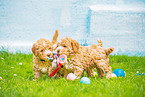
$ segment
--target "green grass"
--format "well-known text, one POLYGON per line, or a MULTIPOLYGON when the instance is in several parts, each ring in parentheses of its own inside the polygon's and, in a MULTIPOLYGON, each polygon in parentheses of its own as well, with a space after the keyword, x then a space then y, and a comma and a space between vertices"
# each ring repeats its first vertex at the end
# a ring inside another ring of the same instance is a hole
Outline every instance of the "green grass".
POLYGON ((47 75, 43 75, 39 80, 35 81, 33 81, 33 65, 32 61, 33 59, 33 55, 31 54, 23 54, 19 52, 19 53, 14 54, 3 51, 1 51, 0 54, 0 77, 2 77, 2 80, 0 80, 0 97, 35 97, 33 96, 40 97, 101 97, 144 97, 145 95, 145 75, 143 76, 136 76, 136 72, 138 71, 141 73, 145 72, 145 57, 128 56, 124 55, 118 55, 110 56, 110 65, 112 66, 112 70, 119 68, 123 69, 126 73, 126 77, 122 77, 118 78, 110 79, 103 78, 103 79, 96 77, 90 78, 91 82, 89 85, 83 84, 80 83, 80 79, 78 80, 73 81, 69 81, 64 78, 62 78, 56 79, 47 77, 47 75), (22 62, 22 65, 18 64, 22 62), (18 74, 15 77, 14 74, 18 74))

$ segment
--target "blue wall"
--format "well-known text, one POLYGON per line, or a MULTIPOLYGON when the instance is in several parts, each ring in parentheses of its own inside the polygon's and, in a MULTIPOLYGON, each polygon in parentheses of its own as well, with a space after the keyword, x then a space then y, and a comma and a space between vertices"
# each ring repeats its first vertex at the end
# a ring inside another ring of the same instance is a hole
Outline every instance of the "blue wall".
POLYGON ((145 55, 145 50, 142 48, 145 48, 144 43, 145 45, 145 18, 144 20, 145 12, 145 1, 143 0, 104 0, 0 0, 0 46, 3 46, 7 48, 12 52, 15 52, 19 50, 23 52, 31 52, 30 48, 34 42, 41 38, 46 38, 51 40, 56 29, 60 30, 59 31, 59 38, 66 36, 72 37, 82 44, 91 45, 92 43, 96 43, 98 38, 99 38, 103 41, 104 47, 108 47, 112 46, 116 48, 115 49, 114 53, 134 55, 145 55), (102 6, 102 8, 106 6, 115 6, 117 7, 124 6, 136 8, 140 11, 134 11, 134 9, 131 11, 115 11, 103 9, 97 10, 92 9, 92 5, 94 6, 102 6))

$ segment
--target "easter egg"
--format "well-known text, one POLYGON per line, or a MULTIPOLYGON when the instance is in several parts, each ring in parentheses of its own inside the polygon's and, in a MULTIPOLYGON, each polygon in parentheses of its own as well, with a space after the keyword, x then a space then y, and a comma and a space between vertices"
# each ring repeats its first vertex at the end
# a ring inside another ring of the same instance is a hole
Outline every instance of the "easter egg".
POLYGON ((67 56, 63 54, 61 55, 60 55, 58 59, 58 63, 61 63, 62 64, 67 62, 67 56))
POLYGON ((125 77, 125 71, 124 71, 121 69, 116 69, 113 71, 114 75, 115 73, 117 77, 125 77))
POLYGON ((76 77, 73 73, 69 73, 67 76, 67 80, 72 80, 73 82, 76 78, 76 77))
POLYGON ((113 73, 112 76, 112 78, 117 78, 116 74, 113 73))
POLYGON ((86 84, 90 84, 90 82, 91 82, 89 78, 85 77, 82 77, 80 81, 80 83, 86 84))
POLYGON ((107 74, 106 77, 107 79, 112 78, 117 78, 116 74, 112 73, 113 74, 107 74))

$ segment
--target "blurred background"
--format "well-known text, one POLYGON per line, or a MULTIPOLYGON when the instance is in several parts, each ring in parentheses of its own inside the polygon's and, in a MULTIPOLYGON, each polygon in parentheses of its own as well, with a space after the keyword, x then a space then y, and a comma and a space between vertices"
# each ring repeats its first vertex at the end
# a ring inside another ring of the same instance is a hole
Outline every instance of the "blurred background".
POLYGON ((94 43, 97 43, 97 39, 102 39, 104 48, 109 47, 114 47, 115 49, 114 54, 136 55, 138 56, 142 55, 145 56, 145 0, 0 0, 0 48, 7 48, 10 52, 14 52, 20 51, 24 53, 31 53, 31 48, 34 42, 41 38, 45 38, 51 40, 52 40, 54 34, 57 28, 59 32, 59 38, 67 36, 71 37, 76 40, 83 45, 90 45, 94 43))

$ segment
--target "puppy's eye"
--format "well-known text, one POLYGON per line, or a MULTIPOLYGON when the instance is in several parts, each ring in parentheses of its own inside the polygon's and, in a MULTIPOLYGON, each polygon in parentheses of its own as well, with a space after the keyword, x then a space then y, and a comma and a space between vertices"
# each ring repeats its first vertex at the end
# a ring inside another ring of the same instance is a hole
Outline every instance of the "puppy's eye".
POLYGON ((68 46, 64 46, 62 47, 66 47, 68 46))
POLYGON ((43 50, 39 51, 42 52, 43 52, 43 50))

